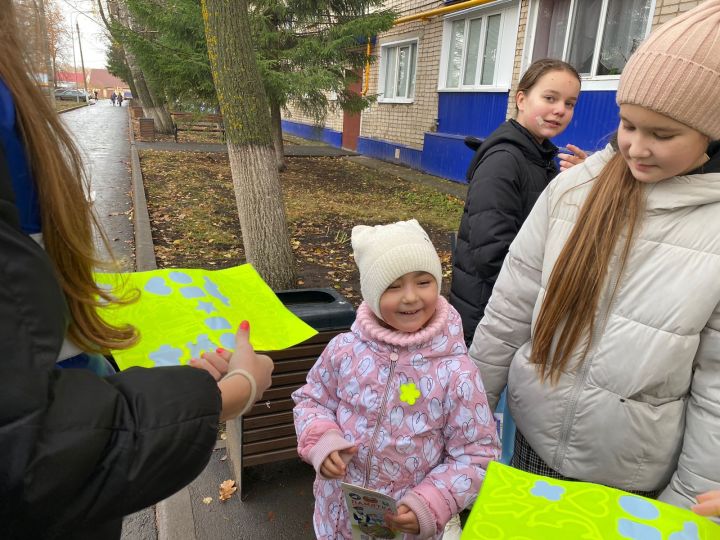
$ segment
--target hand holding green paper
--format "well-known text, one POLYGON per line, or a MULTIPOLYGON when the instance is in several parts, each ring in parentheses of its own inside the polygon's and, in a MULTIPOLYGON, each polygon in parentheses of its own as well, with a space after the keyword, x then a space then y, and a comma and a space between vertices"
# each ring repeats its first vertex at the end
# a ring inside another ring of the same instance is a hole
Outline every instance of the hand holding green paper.
POLYGON ((720 491, 711 491, 698 496, 697 499, 698 504, 692 507, 692 510, 699 515, 706 516, 720 516, 720 491))
POLYGON ((166 269, 128 274, 96 274, 96 282, 113 289, 114 294, 122 298, 137 290, 141 292, 139 301, 128 305, 101 309, 102 317, 115 324, 130 322, 139 329, 141 337, 138 343, 130 349, 113 353, 122 370, 132 366, 149 367, 186 364, 193 358, 200 358, 201 353, 221 348, 231 350, 235 347, 235 329, 241 320, 253 321, 251 343, 257 350, 275 350, 284 349, 306 340, 317 332, 287 310, 250 264, 216 271, 193 269, 166 269))

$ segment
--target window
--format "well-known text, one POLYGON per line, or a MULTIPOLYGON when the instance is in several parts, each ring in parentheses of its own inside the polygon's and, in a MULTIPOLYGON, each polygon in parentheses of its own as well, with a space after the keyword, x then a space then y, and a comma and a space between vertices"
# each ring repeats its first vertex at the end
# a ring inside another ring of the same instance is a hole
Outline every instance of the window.
POLYGON ((487 17, 482 17, 457 20, 452 22, 448 64, 446 83, 446 88, 456 88, 463 86, 493 85, 495 81, 495 71, 500 33, 501 14, 497 14, 487 17))
POLYGON ((571 64, 585 77, 608 76, 616 76, 621 73, 630 56, 648 34, 651 8, 654 0, 539 0, 537 15, 532 60, 547 57, 563 59, 571 64))
POLYGON ((506 6, 500 9, 496 6, 492 8, 472 8, 461 13, 448 16, 445 21, 439 90, 454 91, 506 91, 510 85, 517 32, 518 3, 505 2, 506 6))
POLYGON ((417 41, 394 43, 383 46, 381 50, 381 65, 380 69, 381 79, 380 84, 382 96, 379 101, 388 102, 411 102, 414 96, 415 86, 415 76, 417 57, 417 41))

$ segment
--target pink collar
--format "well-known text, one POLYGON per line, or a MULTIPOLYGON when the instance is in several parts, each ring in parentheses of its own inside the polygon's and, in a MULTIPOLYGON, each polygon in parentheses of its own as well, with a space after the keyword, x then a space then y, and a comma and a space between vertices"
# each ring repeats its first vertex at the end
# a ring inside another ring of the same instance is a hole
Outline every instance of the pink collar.
POLYGON ((372 311, 366 302, 362 302, 357 311, 355 324, 365 337, 370 340, 383 342, 391 345, 403 347, 417 346, 429 341, 444 330, 447 325, 449 310, 449 304, 444 297, 439 296, 435 313, 426 326, 415 333, 408 333, 385 327, 372 311))

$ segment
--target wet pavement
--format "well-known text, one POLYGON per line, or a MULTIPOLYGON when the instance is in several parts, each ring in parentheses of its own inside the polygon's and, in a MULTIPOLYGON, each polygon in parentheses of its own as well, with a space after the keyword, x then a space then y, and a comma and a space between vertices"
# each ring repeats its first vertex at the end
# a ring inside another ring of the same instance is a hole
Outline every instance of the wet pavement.
MULTIPOLYGON (((131 219, 132 203, 130 192, 129 150, 128 129, 128 108, 112 106, 110 100, 101 100, 96 104, 64 112, 60 117, 72 135, 80 150, 89 179, 88 196, 94 200, 94 209, 108 238, 112 252, 123 270, 134 270, 134 231, 131 219)), ((100 249, 101 257, 107 258, 105 251, 100 249)))

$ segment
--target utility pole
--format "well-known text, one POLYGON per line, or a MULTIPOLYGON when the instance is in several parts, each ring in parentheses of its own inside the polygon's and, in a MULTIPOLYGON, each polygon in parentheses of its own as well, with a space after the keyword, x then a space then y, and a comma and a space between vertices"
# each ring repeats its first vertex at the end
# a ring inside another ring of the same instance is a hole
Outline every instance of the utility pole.
POLYGON ((82 49, 80 35, 79 26, 79 22, 76 18, 76 26, 78 37, 78 43, 80 52, 83 82, 85 97, 85 103, 89 106, 89 102, 87 90, 87 83, 85 71, 84 64, 82 49))
MULTIPOLYGON (((73 55, 73 77, 75 85, 75 89, 78 90, 78 85, 76 77, 77 73, 76 72, 76 59, 75 55, 74 36, 74 32, 72 24, 71 25, 71 36, 73 55)), ((79 102, 79 97, 80 96, 76 95, 76 102, 79 102)))

